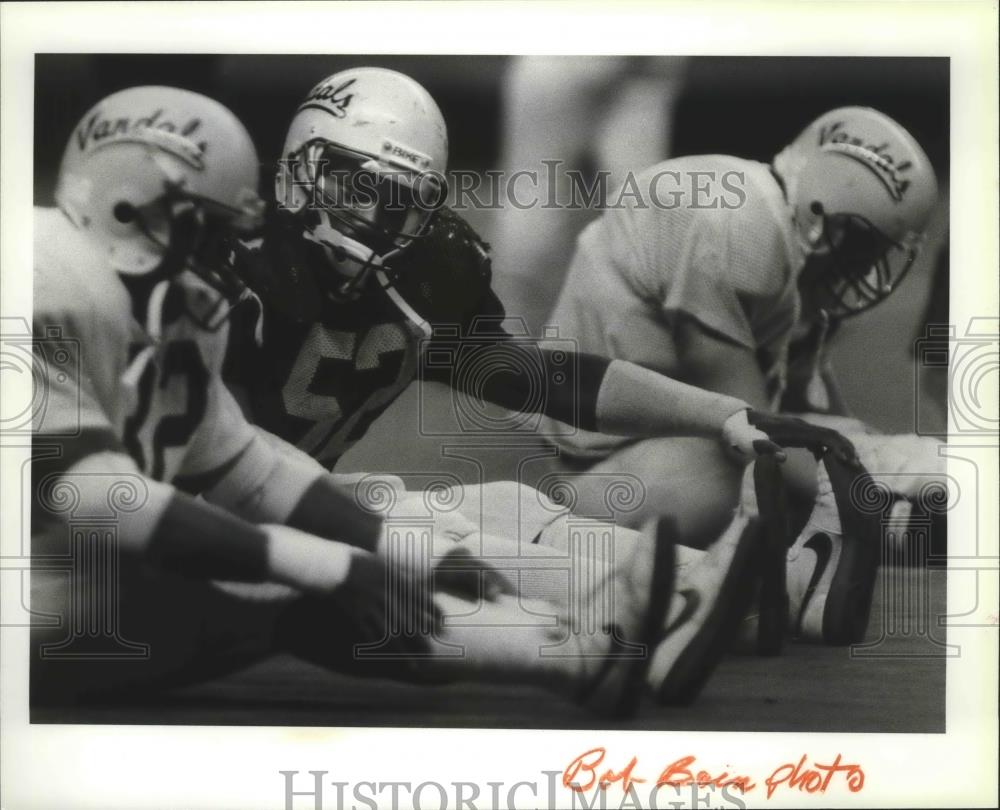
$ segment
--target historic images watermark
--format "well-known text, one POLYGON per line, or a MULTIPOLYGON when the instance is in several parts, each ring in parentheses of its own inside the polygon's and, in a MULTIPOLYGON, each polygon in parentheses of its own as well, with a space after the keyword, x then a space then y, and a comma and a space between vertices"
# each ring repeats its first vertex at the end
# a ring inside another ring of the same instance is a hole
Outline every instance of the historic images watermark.
POLYGON ((421 383, 435 379, 447 379, 450 395, 451 419, 441 420, 440 400, 429 393, 434 390, 420 384, 418 404, 420 436, 475 436, 481 438, 512 438, 521 435, 542 436, 575 432, 566 422, 576 422, 580 413, 579 366, 579 347, 576 339, 560 338, 557 327, 545 327, 542 345, 533 337, 521 317, 507 317, 499 324, 495 318, 476 317, 468 325, 438 324, 421 344, 418 377, 421 383), (494 376, 516 381, 521 400, 504 409, 490 407, 486 393, 494 376), (542 417, 546 404, 558 398, 564 404, 561 409, 567 418, 558 422, 542 417), (498 328, 503 325, 504 340, 498 340, 498 328))
POLYGON ((455 211, 518 209, 567 210, 645 208, 666 209, 737 209, 749 199, 745 172, 737 171, 659 169, 655 171, 627 172, 623 179, 613 178, 610 172, 602 169, 590 174, 566 166, 565 160, 543 159, 537 168, 513 171, 493 170, 484 171, 452 170, 445 173, 431 169, 419 174, 411 170, 392 169, 374 161, 356 161, 357 165, 344 167, 342 161, 301 156, 279 159, 275 194, 281 208, 348 209, 362 217, 367 212, 403 212, 409 209, 432 211, 447 203, 455 211))
POLYGON ((478 810, 483 807, 498 810, 529 806, 554 808, 561 807, 571 810, 605 810, 622 807, 680 810, 684 808, 744 808, 748 805, 736 787, 692 784, 629 784, 625 790, 615 792, 599 788, 583 790, 581 784, 566 781, 567 772, 543 769, 535 780, 521 780, 516 782, 488 781, 484 785, 470 781, 359 781, 353 782, 336 780, 325 770, 278 770, 283 780, 284 810, 362 810, 366 808, 420 808, 424 810, 478 810))
POLYGON ((145 659, 150 655, 149 644, 123 637, 120 598, 122 550, 120 532, 122 521, 141 512, 147 501, 147 486, 141 475, 130 473, 51 472, 49 463, 64 457, 68 445, 80 441, 85 429, 81 417, 81 342, 59 327, 49 326, 33 331, 25 319, 4 319, 0 331, 0 376, 6 389, 22 395, 7 411, 0 429, 3 449, 30 449, 30 461, 21 466, 21 544, 16 555, 0 557, 0 576, 11 601, 5 603, 5 625, 45 628, 47 641, 39 645, 37 654, 46 659, 94 660, 145 659), (29 570, 39 598, 29 601, 29 570), (44 439, 35 433, 44 424, 44 439), (30 553, 26 543, 32 538, 30 553))
POLYGON ((853 487, 850 500, 860 513, 877 523, 881 555, 880 601, 883 606, 875 638, 852 647, 851 655, 860 658, 916 658, 953 657, 961 654, 961 646, 944 638, 947 628, 988 627, 997 625, 997 605, 981 604, 981 576, 994 575, 1000 564, 1000 557, 986 548, 980 529, 985 510, 992 508, 980 485, 980 471, 996 459, 1000 418, 991 402, 1000 369, 1000 320, 976 316, 961 328, 955 324, 930 324, 914 346, 914 395, 915 431, 913 456, 891 459, 853 487), (932 606, 935 587, 940 590, 949 572, 973 602, 952 616, 932 606), (946 433, 935 427, 934 415, 927 413, 923 390, 940 384, 946 394, 946 433), (973 531, 949 532, 949 522, 957 516, 959 504, 972 522, 973 531))

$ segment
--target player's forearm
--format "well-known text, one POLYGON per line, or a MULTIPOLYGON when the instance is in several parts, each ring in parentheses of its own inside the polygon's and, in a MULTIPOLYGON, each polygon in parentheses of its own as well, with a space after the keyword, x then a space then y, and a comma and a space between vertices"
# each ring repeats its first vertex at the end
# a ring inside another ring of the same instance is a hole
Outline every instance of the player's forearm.
POLYGON ((598 396, 596 409, 598 430, 605 433, 641 437, 655 437, 675 435, 689 435, 718 437, 727 418, 749 406, 740 399, 694 387, 625 361, 615 360, 609 366, 604 376, 598 396))
POLYGON ((526 406, 552 419, 588 430, 596 430, 596 411, 597 395, 610 359, 585 353, 572 354, 562 348, 552 349, 530 341, 512 340, 505 334, 492 343, 478 346, 463 357, 465 368, 481 372, 456 374, 453 366, 431 366, 423 379, 451 385, 468 395, 514 411, 526 410, 526 406))
POLYGON ((381 533, 381 519, 360 506, 349 491, 338 484, 336 477, 299 451, 286 451, 284 443, 272 441, 263 434, 259 434, 221 478, 205 495, 207 499, 254 523, 284 524, 308 533, 370 551, 376 550, 381 533))
MULTIPOLYGON (((537 353, 528 356, 541 362, 545 396, 539 401, 538 410, 546 416, 586 430, 643 438, 676 435, 719 436, 724 422, 729 416, 750 406, 742 400, 693 387, 631 363, 584 353, 568 356, 564 350, 536 347, 537 353)), ((470 383, 465 392, 511 409, 517 409, 538 394, 530 373, 496 373, 479 375, 461 375, 458 382, 470 383), (482 377, 481 387, 473 390, 470 380, 482 377)), ((501 342, 482 350, 478 361, 482 368, 511 369, 532 367, 521 354, 527 350, 524 344, 501 342)))
POLYGON ((111 449, 84 455, 61 474, 50 475, 46 485, 53 499, 71 493, 75 512, 81 514, 107 514, 110 508, 114 512, 117 543, 122 555, 191 577, 223 579, 237 581, 261 581, 269 578, 267 533, 260 528, 224 510, 180 492, 172 485, 145 477, 128 455, 111 449))
POLYGON ((328 594, 340 587, 349 576, 355 552, 350 546, 325 539, 285 526, 274 524, 257 525, 243 520, 224 510, 194 499, 182 493, 175 493, 151 536, 145 556, 151 563, 183 575, 216 580, 257 582, 266 581, 281 583, 307 593, 328 594))

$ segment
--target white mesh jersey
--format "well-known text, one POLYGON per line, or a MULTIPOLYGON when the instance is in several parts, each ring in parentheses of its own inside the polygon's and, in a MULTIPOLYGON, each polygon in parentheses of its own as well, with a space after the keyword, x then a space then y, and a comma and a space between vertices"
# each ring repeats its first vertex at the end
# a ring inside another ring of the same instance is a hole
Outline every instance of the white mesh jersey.
POLYGON ((188 271, 181 284, 173 284, 164 306, 162 337, 155 343, 134 318, 129 294, 108 261, 58 209, 34 209, 34 291, 33 324, 36 372, 34 428, 35 442, 56 439, 70 459, 86 454, 87 450, 107 449, 127 452, 145 474, 160 481, 206 474, 228 463, 245 448, 255 434, 219 377, 227 336, 226 326, 213 333, 199 327, 189 313, 208 313, 218 302, 217 293, 188 271))
MULTIPOLYGON (((549 322, 558 327, 559 337, 577 340, 579 350, 630 361, 671 376, 679 376, 674 326, 678 312, 695 319, 709 331, 754 352, 767 376, 769 391, 777 402, 783 388, 788 339, 800 311, 796 280, 804 259, 780 185, 765 164, 722 155, 681 157, 657 164, 637 176, 633 194, 622 195, 622 205, 609 208, 582 232, 565 282, 549 322)), ((580 431, 557 441, 568 451, 582 456, 601 456, 628 440, 580 431)))

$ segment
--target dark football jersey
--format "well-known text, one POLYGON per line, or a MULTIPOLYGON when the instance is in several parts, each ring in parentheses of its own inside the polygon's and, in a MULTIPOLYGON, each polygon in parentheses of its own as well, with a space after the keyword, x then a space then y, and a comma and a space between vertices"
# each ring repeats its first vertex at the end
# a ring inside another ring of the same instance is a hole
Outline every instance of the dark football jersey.
MULTIPOLYGON (((364 435, 370 425, 416 377, 421 353, 432 346, 421 329, 402 313, 373 278, 357 300, 341 301, 328 296, 315 281, 319 274, 332 273, 323 254, 294 231, 272 227, 262 241, 237 250, 236 269, 260 297, 263 307, 261 346, 252 338, 258 315, 254 307, 237 308, 225 375, 253 422, 300 448, 330 468, 344 452, 364 435)), ((503 319, 503 308, 490 287, 489 259, 483 250, 481 258, 465 249, 460 260, 453 251, 442 256, 433 239, 426 238, 393 273, 407 302, 433 325, 457 326, 464 331, 476 316, 503 319)), ((445 251, 455 239, 449 227, 445 251)), ((458 217, 449 214, 449 226, 458 217)))

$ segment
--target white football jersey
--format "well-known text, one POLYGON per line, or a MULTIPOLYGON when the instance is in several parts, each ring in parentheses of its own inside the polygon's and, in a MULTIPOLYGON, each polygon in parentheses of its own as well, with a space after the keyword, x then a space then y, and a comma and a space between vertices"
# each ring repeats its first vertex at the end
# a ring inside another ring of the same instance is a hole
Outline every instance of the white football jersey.
MULTIPOLYGON (((780 186, 765 164, 722 155, 673 158, 637 174, 632 193, 621 196, 621 206, 611 206, 582 232, 565 282, 549 322, 558 327, 560 337, 575 340, 579 350, 633 362, 671 376, 678 376, 678 352, 673 331, 679 312, 698 321, 704 328, 754 352, 768 379, 769 392, 777 402, 783 388, 789 334, 800 313, 796 280, 805 259, 796 239, 790 212, 780 186)), ((582 432, 556 440, 568 451, 583 456, 601 456, 628 440, 623 438, 582 432)))
POLYGON ((228 334, 225 325, 213 333, 198 326, 189 313, 208 313, 219 303, 218 294, 191 272, 186 272, 181 283, 171 285, 163 307, 162 335, 155 342, 135 318, 129 293, 103 254, 57 209, 34 209, 34 335, 41 372, 35 382, 45 390, 37 393, 34 429, 37 442, 51 435, 70 448, 74 441, 92 443, 97 434, 99 447, 127 452, 146 475, 166 482, 181 476, 201 476, 228 463, 245 448, 255 434, 219 377, 228 334), (46 362, 50 353, 63 348, 70 359, 57 365, 46 362))

